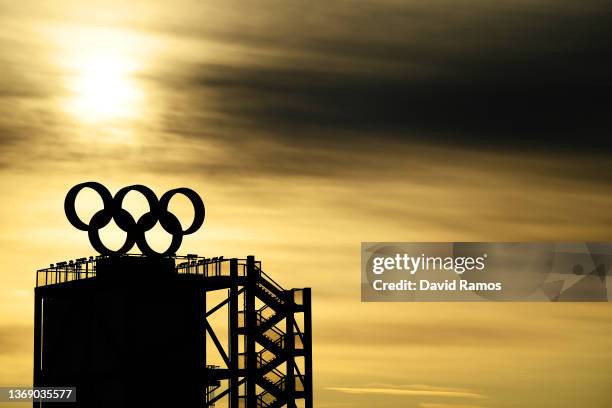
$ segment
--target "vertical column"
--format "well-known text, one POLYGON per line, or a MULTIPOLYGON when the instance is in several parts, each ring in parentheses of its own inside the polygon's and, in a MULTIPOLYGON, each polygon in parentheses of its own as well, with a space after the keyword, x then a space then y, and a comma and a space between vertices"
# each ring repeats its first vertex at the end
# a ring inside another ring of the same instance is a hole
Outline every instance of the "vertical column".
POLYGON ((238 341, 238 260, 234 258, 230 260, 230 276, 231 280, 229 292, 229 322, 228 326, 229 330, 228 343, 230 365, 229 370, 230 374, 229 383, 230 395, 229 408, 239 408, 239 385, 238 368, 239 364, 238 341))
POLYGON ((306 287, 303 291, 304 328, 303 330, 304 342, 303 346, 304 348, 304 354, 305 370, 304 377, 305 408, 313 408, 313 384, 312 361, 312 320, 311 297, 311 289, 306 287))
POLYGON ((203 292, 201 298, 201 307, 200 320, 199 324, 202 331, 201 346, 201 358, 200 365, 203 365, 202 369, 205 374, 203 377, 204 379, 204 392, 206 396, 206 404, 209 400, 208 391, 208 385, 211 381, 211 373, 207 367, 207 332, 206 327, 207 323, 207 319, 206 315, 207 311, 207 291, 200 288, 203 292))
MULTIPOLYGON (((42 386, 41 375, 42 365, 41 350, 42 344, 41 340, 42 330, 42 305, 43 297, 37 287, 35 290, 34 325, 34 361, 33 384, 35 386, 42 386)), ((37 407, 42 404, 38 402, 34 402, 32 407, 37 407)))
POLYGON ((258 318, 255 307, 255 289, 257 277, 255 267, 255 256, 247 256, 247 285, 245 293, 246 341, 246 368, 247 372, 246 391, 246 407, 256 407, 256 380, 257 370, 256 347, 255 341, 258 328, 258 318))
POLYGON ((287 408, 295 408, 295 353, 295 343, 294 326, 295 318, 294 314, 296 309, 295 304, 295 294, 294 290, 287 291, 286 314, 286 325, 284 347, 287 356, 287 360, 286 364, 287 368, 285 390, 287 397, 287 408))

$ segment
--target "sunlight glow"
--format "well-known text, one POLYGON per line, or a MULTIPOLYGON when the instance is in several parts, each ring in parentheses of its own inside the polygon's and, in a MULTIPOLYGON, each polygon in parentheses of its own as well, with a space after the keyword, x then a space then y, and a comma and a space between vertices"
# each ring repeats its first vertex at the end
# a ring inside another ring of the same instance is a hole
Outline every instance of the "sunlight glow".
POLYGON ((68 103, 68 110, 82 121, 96 123, 118 119, 127 119, 137 116, 139 112, 139 106, 143 98, 142 92, 133 77, 134 69, 128 58, 120 55, 106 54, 93 54, 77 58, 74 65, 75 73, 68 84, 73 96, 68 103))

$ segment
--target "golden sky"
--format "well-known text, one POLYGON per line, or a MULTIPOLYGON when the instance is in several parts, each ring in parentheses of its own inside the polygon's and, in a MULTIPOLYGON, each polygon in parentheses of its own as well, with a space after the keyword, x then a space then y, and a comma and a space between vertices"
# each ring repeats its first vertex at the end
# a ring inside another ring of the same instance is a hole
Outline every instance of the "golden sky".
MULTIPOLYGON (((564 304, 360 303, 359 289, 361 241, 609 241, 612 237, 610 149, 597 138, 611 133, 597 97, 611 85, 605 74, 612 65, 600 51, 612 42, 602 29, 612 13, 600 2, 519 1, 515 2, 275 1, 236 2, 177 0, 170 2, 0 1, 0 179, 4 191, 0 212, 0 385, 31 384, 34 271, 50 263, 94 254, 83 234, 72 227, 63 214, 63 198, 75 183, 94 179, 114 190, 135 183, 148 185, 159 194, 177 186, 188 186, 202 195, 208 212, 203 229, 185 239, 181 252, 224 257, 256 255, 267 272, 286 287, 313 287, 315 398, 316 407, 515 408, 609 407, 612 402, 612 310, 608 304, 564 304)), ((83 200, 87 211, 95 207, 95 199, 83 200)))

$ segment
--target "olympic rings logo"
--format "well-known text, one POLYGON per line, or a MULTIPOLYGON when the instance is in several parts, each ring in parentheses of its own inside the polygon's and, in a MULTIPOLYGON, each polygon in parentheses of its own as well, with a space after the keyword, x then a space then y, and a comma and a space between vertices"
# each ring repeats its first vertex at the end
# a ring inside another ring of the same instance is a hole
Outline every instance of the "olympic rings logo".
POLYGON ((69 222, 79 230, 87 231, 90 242, 94 249, 103 255, 118 255, 126 253, 136 244, 144 256, 165 256, 175 254, 182 242, 183 236, 191 234, 198 230, 204 222, 205 214, 205 208, 202 200, 194 191, 188 188, 179 188, 168 191, 158 199, 154 192, 146 186, 140 185, 133 185, 122 188, 113 196, 105 186, 96 182, 86 182, 74 186, 67 193, 64 204, 64 209, 69 222), (103 203, 103 209, 95 213, 88 224, 82 221, 76 213, 75 205, 76 197, 83 188, 91 188, 99 194, 103 203), (194 218, 190 226, 184 230, 176 216, 168 211, 169 202, 176 194, 181 194, 189 199, 194 209, 194 218), (109 224, 111 220, 115 221, 116 225, 128 234, 124 243, 117 251, 110 250, 101 241, 99 231, 109 224), (143 195, 149 204, 150 211, 144 214, 136 221, 132 215, 122 207, 123 200, 130 191, 135 191, 143 195), (145 233, 153 228, 158 222, 165 231, 172 235, 172 240, 168 248, 162 253, 156 252, 147 243, 145 233))

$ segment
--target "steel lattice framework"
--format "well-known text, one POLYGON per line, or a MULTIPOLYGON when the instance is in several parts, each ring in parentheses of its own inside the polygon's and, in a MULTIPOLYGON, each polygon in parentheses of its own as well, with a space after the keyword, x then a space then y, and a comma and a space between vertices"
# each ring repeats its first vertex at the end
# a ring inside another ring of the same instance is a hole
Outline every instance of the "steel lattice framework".
POLYGON ((59 263, 38 271, 35 310, 34 386, 76 384, 81 406, 95 406, 86 402, 106 397, 100 384, 136 383, 140 390, 156 388, 155 397, 148 398, 126 391, 117 394, 113 406, 132 406, 136 404, 159 406, 170 402, 185 406, 212 407, 224 400, 229 408, 247 407, 268 408, 313 406, 311 292, 309 288, 284 289, 265 273, 252 255, 244 259, 204 258, 195 256, 159 258, 126 255, 118 257, 99 257, 59 263), (115 355, 129 357, 141 372, 137 377, 122 374, 129 365, 115 355), (212 365, 206 343, 219 353, 221 364, 212 365), (222 331, 213 329, 220 319, 228 319, 222 331), (174 392, 166 392, 164 384, 172 384, 174 392), (117 380, 108 380, 109 373, 116 373, 117 380), (79 344, 76 350, 67 343, 79 344), (102 337, 98 325, 105 328, 102 337))

